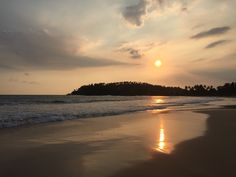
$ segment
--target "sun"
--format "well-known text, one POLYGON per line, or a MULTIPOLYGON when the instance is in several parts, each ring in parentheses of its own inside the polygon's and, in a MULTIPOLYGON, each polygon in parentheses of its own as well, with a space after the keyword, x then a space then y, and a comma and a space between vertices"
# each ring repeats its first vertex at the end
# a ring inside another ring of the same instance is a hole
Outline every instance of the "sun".
POLYGON ((162 64, 161 60, 156 60, 155 63, 154 63, 156 67, 160 67, 162 64))

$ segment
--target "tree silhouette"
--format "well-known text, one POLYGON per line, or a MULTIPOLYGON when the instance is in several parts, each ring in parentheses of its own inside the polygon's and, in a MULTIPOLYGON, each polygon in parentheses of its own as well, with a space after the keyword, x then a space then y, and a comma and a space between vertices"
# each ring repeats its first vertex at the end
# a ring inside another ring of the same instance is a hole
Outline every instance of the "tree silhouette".
POLYGON ((81 86, 80 88, 76 89, 69 94, 72 95, 120 95, 127 96, 144 95, 148 96, 149 95, 153 95, 160 96, 158 95, 167 96, 236 96, 236 82, 228 83, 227 83, 222 86, 217 86, 219 87, 215 88, 212 86, 201 85, 187 86, 186 85, 184 89, 179 87, 170 87, 158 85, 154 85, 146 83, 138 82, 131 82, 125 81, 125 82, 103 83, 98 83, 81 86))

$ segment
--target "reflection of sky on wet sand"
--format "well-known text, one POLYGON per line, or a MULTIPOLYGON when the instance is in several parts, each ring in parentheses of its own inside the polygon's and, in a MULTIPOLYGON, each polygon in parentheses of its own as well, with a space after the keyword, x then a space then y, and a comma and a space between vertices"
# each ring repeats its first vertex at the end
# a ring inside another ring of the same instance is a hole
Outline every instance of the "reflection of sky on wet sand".
POLYGON ((170 112, 166 114, 160 114, 159 117, 159 121, 156 125, 156 134, 155 141, 153 147, 156 151, 167 154, 169 154, 174 150, 175 146, 176 145, 181 142, 201 135, 205 132, 206 126, 205 128, 205 123, 207 116, 208 115, 199 114, 187 111, 183 111, 185 112, 170 112))
POLYGON ((170 144, 167 140, 166 134, 165 136, 165 131, 164 122, 162 118, 160 118, 159 131, 157 137, 156 145, 155 150, 163 153, 171 153, 172 150, 171 143, 170 144))
MULTIPOLYGON (((71 143, 78 144, 74 153, 76 159, 82 159, 83 163, 83 176, 100 177, 108 176, 118 171, 135 164, 152 158, 153 152, 158 152, 170 154, 174 148, 175 145, 183 141, 199 136, 203 135, 205 128, 205 124, 206 116, 202 114, 189 112, 169 112, 165 113, 155 112, 144 112, 119 116, 89 119, 85 120, 71 121, 55 124, 45 125, 42 134, 42 126, 33 128, 34 133, 30 133, 26 131, 17 133, 15 137, 17 139, 18 136, 28 134, 25 140, 21 139, 20 143, 28 144, 32 143, 35 146, 46 144, 65 144, 69 142, 71 143), (80 144, 86 144, 92 151, 89 153, 84 153, 84 149, 80 148, 80 144)), ((7 139, 1 140, 1 136, 0 138, 1 142, 7 142, 7 139)))
POLYGON ((166 144, 165 140, 164 129, 160 129, 160 133, 159 137, 160 135, 158 143, 157 145, 158 145, 156 149, 157 150, 161 152, 165 152, 166 148, 166 144))

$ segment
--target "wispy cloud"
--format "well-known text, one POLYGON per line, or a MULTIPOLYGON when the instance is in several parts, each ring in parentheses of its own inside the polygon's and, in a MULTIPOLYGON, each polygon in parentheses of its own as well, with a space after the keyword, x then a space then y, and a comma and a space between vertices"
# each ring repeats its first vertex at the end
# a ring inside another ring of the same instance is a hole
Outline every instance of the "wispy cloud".
POLYGON ((205 58, 199 58, 197 59, 192 60, 192 62, 197 62, 195 63, 199 62, 203 62, 208 60, 205 58))
POLYGON ((141 58, 146 54, 144 53, 159 45, 164 45, 164 42, 159 43, 149 42, 140 41, 136 41, 134 42, 129 42, 123 43, 115 50, 118 52, 124 53, 128 53, 130 57, 130 58, 135 59, 139 59, 141 58))
POLYGON ((223 60, 224 64, 226 62, 227 63, 231 63, 236 61, 236 53, 235 52, 231 52, 233 53, 230 53, 224 56, 217 58, 212 59, 211 62, 222 62, 223 60))
POLYGON ((230 42, 230 40, 220 40, 213 42, 209 44, 205 47, 205 49, 209 49, 212 48, 226 44, 230 42))
POLYGON ((235 80, 236 70, 233 68, 216 68, 218 69, 206 70, 201 70, 193 71, 192 73, 197 75, 200 76, 204 76, 215 80, 219 80, 219 79, 224 81, 225 82, 230 82, 235 80))
POLYGON ((192 36, 190 37, 193 39, 199 39, 208 37, 213 36, 221 35, 226 33, 231 29, 230 26, 224 26, 222 27, 218 27, 210 29, 206 31, 203 31, 192 36))
MULTIPOLYGON (((7 65, 5 64, 1 64, 1 61, 0 63, 0 73, 1 71, 10 70, 14 70, 14 71, 18 70, 16 67, 7 65)), ((1 58, 0 57, 0 59, 1 59, 1 58)))
POLYGON ((117 51, 122 52, 129 53, 130 57, 134 59, 138 59, 142 58, 143 55, 141 50, 140 49, 136 49, 131 47, 125 47, 120 49, 117 51))
POLYGON ((27 84, 31 85, 40 84, 38 82, 27 80, 23 80, 15 78, 11 78, 7 81, 14 83, 27 84))

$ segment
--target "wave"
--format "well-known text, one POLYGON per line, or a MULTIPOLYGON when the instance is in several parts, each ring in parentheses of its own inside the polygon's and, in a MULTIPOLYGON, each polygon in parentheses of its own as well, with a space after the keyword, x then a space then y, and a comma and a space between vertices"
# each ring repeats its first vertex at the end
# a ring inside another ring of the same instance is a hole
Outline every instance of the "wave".
POLYGON ((11 104, 5 104, 0 105, 0 128, 5 128, 16 127, 26 125, 31 125, 41 123, 61 121, 75 119, 98 117, 110 116, 130 113, 139 111, 171 109, 194 108, 198 106, 203 104, 207 104, 213 101, 219 101, 223 99, 208 97, 116 97, 112 96, 100 97, 87 97, 75 96, 71 97, 39 96, 37 97, 21 97, 21 99, 12 97, 7 101, 11 104), (67 104, 72 103, 74 104, 67 104))
POLYGON ((138 100, 142 100, 147 98, 149 96, 128 96, 130 97, 124 96, 0 96, 0 106, 9 105, 31 104, 69 104, 84 103, 103 102, 114 102, 138 100))
POLYGON ((105 111, 95 112, 86 112, 78 114, 63 114, 57 113, 59 114, 54 113, 50 114, 34 114, 23 117, 20 113, 18 116, 14 116, 10 118, 8 117, 9 118, 0 119, 0 128, 9 128, 16 127, 24 125, 31 125, 41 123, 54 122, 68 120, 84 118, 91 118, 98 117, 111 116, 124 114, 141 111, 154 110, 163 110, 167 108, 168 107, 162 106, 149 106, 151 107, 133 108, 133 109, 105 111))

